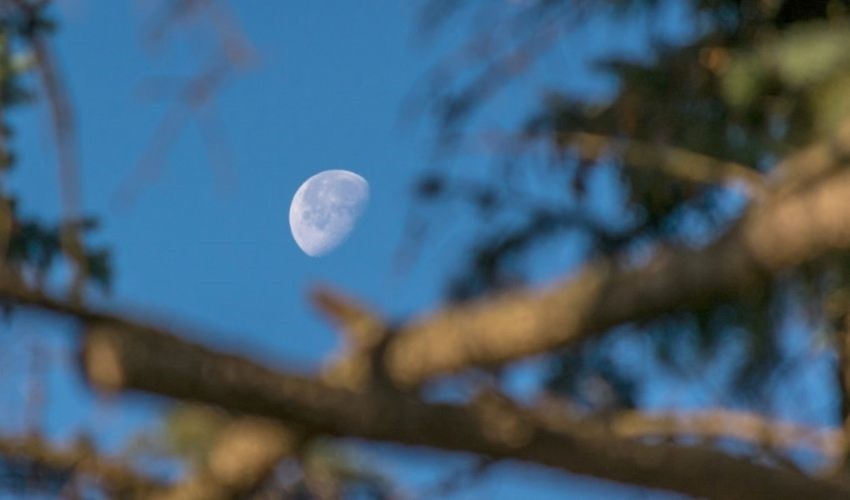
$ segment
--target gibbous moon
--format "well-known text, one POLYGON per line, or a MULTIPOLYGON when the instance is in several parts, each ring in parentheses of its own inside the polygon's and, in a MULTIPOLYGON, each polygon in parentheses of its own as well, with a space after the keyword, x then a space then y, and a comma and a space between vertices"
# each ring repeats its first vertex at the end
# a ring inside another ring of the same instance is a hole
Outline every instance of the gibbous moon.
POLYGON ((350 233, 368 203, 369 197, 369 184, 364 178, 352 172, 344 170, 327 170, 313 176, 304 182, 295 193, 290 208, 289 218, 292 234, 297 244, 307 255, 315 257, 328 253, 342 243, 350 233))

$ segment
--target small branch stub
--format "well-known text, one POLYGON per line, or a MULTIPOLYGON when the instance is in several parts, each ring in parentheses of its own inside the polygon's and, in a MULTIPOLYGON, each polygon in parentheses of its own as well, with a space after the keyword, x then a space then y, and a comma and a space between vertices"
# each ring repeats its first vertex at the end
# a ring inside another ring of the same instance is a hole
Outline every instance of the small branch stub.
POLYGON ((344 343, 342 351, 333 358, 323 369, 323 379, 329 384, 355 390, 364 387, 376 378, 377 364, 382 361, 375 358, 381 356, 380 349, 387 336, 387 328, 385 322, 377 315, 351 298, 325 288, 319 288, 310 295, 316 308, 336 326, 342 334, 344 343))

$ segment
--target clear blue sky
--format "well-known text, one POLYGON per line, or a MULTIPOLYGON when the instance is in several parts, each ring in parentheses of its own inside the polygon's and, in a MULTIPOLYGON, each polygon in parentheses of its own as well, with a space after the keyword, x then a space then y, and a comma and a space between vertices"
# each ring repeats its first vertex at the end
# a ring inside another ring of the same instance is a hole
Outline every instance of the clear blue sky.
MULTIPOLYGON (((431 147, 427 127, 405 127, 399 111, 434 59, 465 36, 464 29, 440 39, 434 48, 415 42, 415 1, 349 0, 334 2, 234 2, 238 18, 260 55, 260 64, 223 87, 215 109, 223 124, 227 146, 232 153, 235 185, 221 193, 194 121, 188 121, 167 156, 162 174, 143 190, 131 206, 116 210, 113 197, 145 152, 170 103, 141 99, 139 90, 150 77, 191 75, 203 62, 193 34, 173 36, 154 52, 144 46, 143 2, 70 0, 61 3, 60 31, 56 39, 77 114, 86 209, 104 222, 98 238, 114 250, 115 288, 109 303, 162 318, 180 318, 205 334, 203 341, 247 352, 275 365, 313 367, 335 348, 335 335, 309 308, 304 292, 317 283, 330 283, 394 315, 437 305, 443 281, 462 255, 453 238, 468 233, 470 227, 445 221, 445 231, 407 275, 395 275, 392 267, 410 204, 409 185, 429 162, 431 147), (302 253, 290 237, 287 218, 290 200, 299 184, 318 171, 339 168, 355 171, 371 182, 371 204, 349 240, 333 253, 315 260, 302 253)), ((151 406, 136 399, 122 399, 118 405, 93 404, 68 358, 52 373, 46 424, 53 435, 66 438, 74 428, 96 426, 108 433, 113 444, 149 420, 151 406)), ((59 214, 57 178, 46 113, 41 108, 16 114, 21 162, 11 179, 21 197, 24 211, 54 220, 59 214)), ((638 52, 639 29, 613 32, 600 24, 582 27, 570 45, 547 59, 531 78, 593 93, 610 89, 610 81, 592 78, 575 55, 619 47, 638 52)), ((500 467, 478 486, 461 492, 458 497, 514 498, 524 488, 533 488, 535 497, 559 497, 578 480, 538 469, 500 467)), ((435 455, 415 456, 380 447, 375 460, 398 472, 406 484, 436 476, 435 455)), ((539 95, 518 86, 494 101, 482 120, 505 125, 521 119, 539 95)), ((595 482, 580 480, 586 489, 575 498, 622 490, 596 490, 595 482)), ((463 168, 480 167, 487 159, 464 158, 463 168)), ((54 336, 55 349, 70 346, 61 336, 54 336)), ((27 328, 43 327, 46 323, 32 321, 27 328)))

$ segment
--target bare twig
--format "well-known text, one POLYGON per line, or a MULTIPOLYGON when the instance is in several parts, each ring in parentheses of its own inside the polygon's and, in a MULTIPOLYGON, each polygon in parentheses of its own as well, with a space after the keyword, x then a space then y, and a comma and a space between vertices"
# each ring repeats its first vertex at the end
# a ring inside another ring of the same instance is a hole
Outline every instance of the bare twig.
MULTIPOLYGON (((82 241, 82 228, 80 224, 80 212, 82 205, 82 195, 80 181, 80 171, 77 147, 77 139, 73 109, 63 78, 48 42, 41 34, 34 30, 27 34, 30 47, 35 57, 36 65, 45 93, 52 120, 54 139, 57 149, 60 189, 64 221, 61 233, 61 243, 63 251, 75 268, 69 292, 73 300, 82 300, 84 287, 88 274, 88 263, 82 241)), ((31 2, 24 0, 13 0, 14 4, 28 20, 30 24, 34 25, 48 1, 31 2)))
POLYGON ((78 218, 81 205, 80 172, 78 161, 77 143, 74 116, 70 98, 67 94, 66 86, 58 69, 52 53, 44 39, 38 36, 34 36, 31 41, 38 63, 39 72, 45 89, 53 120, 54 135, 58 150, 58 155, 60 174, 60 182, 65 216, 66 220, 74 221, 78 218))
POLYGON ((117 190, 113 201, 120 206, 130 204, 144 186, 154 180, 162 168, 166 154, 189 119, 193 118, 197 122, 203 143, 206 148, 216 175, 217 187, 224 188, 231 179, 232 164, 220 122, 213 111, 213 101, 217 92, 235 73, 248 67, 256 59, 255 52, 248 39, 234 20, 234 15, 224 3, 213 0, 182 0, 174 2, 163 2, 162 15, 157 17, 150 30, 150 40, 157 40, 188 16, 205 14, 214 28, 218 50, 211 62, 196 75, 190 78, 171 94, 173 101, 156 129, 152 140, 137 166, 117 190))
POLYGON ((216 151, 224 147, 223 143, 215 141, 208 133, 214 130, 214 124, 206 122, 204 117, 213 119, 214 115, 204 115, 203 110, 209 106, 217 91, 232 74, 229 62, 218 61, 212 64, 204 71, 186 82, 179 91, 175 100, 171 105, 155 131, 151 144, 132 173, 128 176, 115 193, 115 202, 122 206, 131 204, 141 189, 156 178, 163 166, 166 154, 189 118, 196 115, 202 124, 202 137, 207 145, 215 142, 215 149, 210 149, 210 156, 217 158, 213 165, 226 164, 227 155, 219 155, 216 151), (208 129, 203 127, 213 127, 208 129))

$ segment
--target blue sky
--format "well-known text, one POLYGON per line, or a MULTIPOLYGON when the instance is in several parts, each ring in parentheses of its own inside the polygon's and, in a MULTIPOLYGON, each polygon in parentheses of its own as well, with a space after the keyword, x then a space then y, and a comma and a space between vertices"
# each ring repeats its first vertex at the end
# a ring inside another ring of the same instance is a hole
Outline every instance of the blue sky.
MULTIPOLYGON (((189 76, 204 63, 203 30, 185 29, 155 49, 145 45, 145 2, 72 0, 60 3, 60 30, 55 38, 77 114, 85 207, 104 222, 97 239, 113 248, 116 273, 113 295, 99 300, 144 316, 189 325, 208 344, 232 348, 279 366, 313 368, 337 345, 334 333, 309 307, 305 293, 317 283, 332 284, 393 315, 437 307, 444 280, 456 267, 464 250, 455 243, 471 232, 470 221, 449 212, 430 224, 438 230, 414 267, 400 276, 393 266, 410 206, 410 185, 429 163, 433 149, 427 125, 406 122, 400 110, 433 61, 468 34, 461 28, 428 45, 414 38, 417 1, 368 0, 329 2, 234 2, 238 19, 260 55, 257 66, 228 83, 217 96, 215 107, 232 160, 234 183, 222 192, 194 121, 189 120, 170 149, 161 174, 127 207, 115 207, 115 194, 137 166, 171 103, 144 99, 140 91, 152 77, 189 76), (319 171, 339 168, 355 171, 371 182, 371 203, 350 238, 337 250, 322 258, 310 258, 299 250, 289 233, 288 214, 290 199, 301 182, 319 171)), ((51 433, 64 439, 77 427, 104 429, 112 446, 149 420, 153 407, 137 399, 93 404, 67 356, 51 374, 46 424, 51 433)), ((54 221, 59 214, 58 180, 45 109, 39 108, 15 114, 20 162, 10 180, 26 211, 54 221)), ((612 39, 610 27, 592 24, 579 29, 568 45, 546 59, 529 78, 536 83, 566 86, 578 93, 609 91, 611 82, 590 75, 576 55, 620 48, 639 54, 640 29, 621 30, 612 39)), ((512 498, 526 487, 534 487, 535 496, 563 498, 564 488, 576 483, 560 474, 523 468, 514 473, 502 466, 478 486, 461 492, 458 497, 512 498)), ((504 126, 521 119, 541 95, 516 86, 494 100, 477 122, 504 126)), ((378 447, 369 452, 409 483, 436 476, 435 460, 378 447)), ((487 158, 465 155, 452 161, 472 173, 487 165, 487 158)), ((538 273, 544 277, 574 264, 579 254, 566 248, 567 257, 538 273)), ((61 354, 70 347, 67 337, 50 336, 50 348, 61 354)), ((583 495, 621 490, 595 490, 595 482, 581 480, 583 495)), ((47 323, 33 318, 25 328, 45 328, 47 323)))

